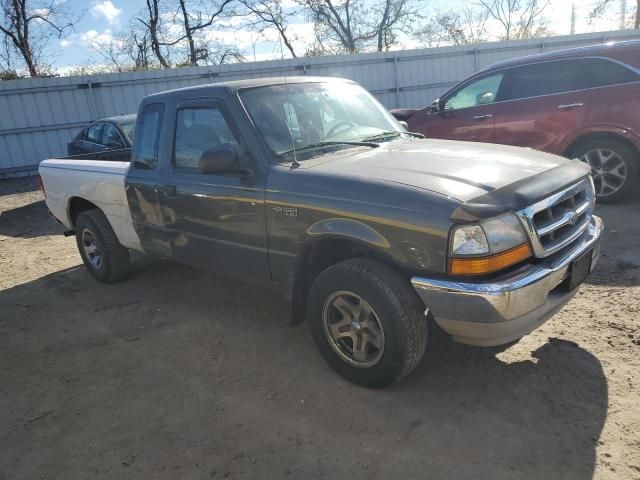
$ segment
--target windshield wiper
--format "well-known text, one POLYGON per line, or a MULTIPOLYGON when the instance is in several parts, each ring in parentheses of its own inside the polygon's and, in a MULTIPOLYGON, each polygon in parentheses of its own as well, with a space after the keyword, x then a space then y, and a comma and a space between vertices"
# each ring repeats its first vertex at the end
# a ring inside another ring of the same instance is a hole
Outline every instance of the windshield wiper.
POLYGON ((403 132, 397 131, 386 131, 378 134, 363 138, 363 141, 383 140, 387 138, 394 138, 398 137, 402 135, 407 135, 418 138, 424 138, 424 135, 419 133, 404 131, 403 132))
POLYGON ((379 144, 373 142, 365 141, 324 141, 316 143, 293 149, 288 150, 279 154, 281 156, 287 155, 296 152, 303 152, 311 149, 320 148, 328 146, 348 145, 357 146, 365 146, 373 148, 379 147, 379 144))
POLYGON ((399 136, 404 132, 394 131, 385 131, 371 136, 369 136, 364 138, 363 141, 369 141, 382 140, 388 138, 394 138, 399 136))

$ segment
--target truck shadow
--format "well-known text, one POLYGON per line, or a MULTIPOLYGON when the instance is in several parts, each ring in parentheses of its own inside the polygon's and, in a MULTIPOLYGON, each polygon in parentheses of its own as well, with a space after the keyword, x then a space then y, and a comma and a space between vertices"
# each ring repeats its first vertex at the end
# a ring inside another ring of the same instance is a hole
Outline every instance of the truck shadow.
POLYGON ((33 203, 12 209, 0 212, 0 235, 17 238, 32 238, 63 233, 64 227, 57 223, 49 214, 45 202, 42 200, 33 203))
POLYGON ((592 479, 596 463, 596 450, 607 413, 608 397, 607 381, 598 358, 574 343, 556 338, 535 346, 530 356, 521 349, 507 360, 496 350, 465 347, 439 335, 420 366, 404 382, 387 389, 374 391, 351 385, 333 373, 317 354, 305 326, 289 327, 287 303, 272 293, 238 281, 176 265, 154 263, 127 280, 113 285, 98 285, 81 267, 59 272, 0 292, 1 384, 6 387, 8 406, 0 414, 1 464, 17 477, 38 478, 54 470, 67 478, 81 477, 91 466, 92 478, 112 478, 124 473, 133 460, 138 475, 163 479, 177 465, 183 478, 216 472, 235 478, 389 478, 592 479))

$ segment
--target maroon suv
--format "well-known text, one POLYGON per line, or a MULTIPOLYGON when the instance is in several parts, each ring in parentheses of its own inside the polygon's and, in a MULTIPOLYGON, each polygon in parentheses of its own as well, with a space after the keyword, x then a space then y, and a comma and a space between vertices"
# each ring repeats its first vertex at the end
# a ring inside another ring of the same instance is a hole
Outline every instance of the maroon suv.
POLYGON ((598 197, 604 201, 617 201, 628 195, 638 183, 640 164, 640 40, 565 50, 523 57, 498 63, 475 74, 458 84, 429 106, 420 110, 393 110, 396 117, 407 122, 410 130, 429 137, 506 144, 533 148, 585 161, 591 166, 598 197))

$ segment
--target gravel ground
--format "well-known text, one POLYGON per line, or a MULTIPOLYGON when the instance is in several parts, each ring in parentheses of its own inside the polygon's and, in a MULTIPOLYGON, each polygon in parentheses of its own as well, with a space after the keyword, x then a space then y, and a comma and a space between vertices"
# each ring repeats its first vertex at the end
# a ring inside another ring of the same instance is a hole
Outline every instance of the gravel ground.
POLYGON ((640 248, 640 198, 624 206, 598 206, 607 224, 602 257, 597 269, 575 298, 543 327, 503 351, 460 346, 441 335, 418 369, 401 384, 377 392, 344 382, 327 367, 316 352, 305 326, 289 327, 286 302, 271 292, 212 274, 164 262, 141 262, 129 278, 115 285, 97 284, 81 266, 74 239, 62 237, 62 229, 50 218, 32 179, 0 182, 0 479, 236 478, 561 479, 640 479, 640 248))

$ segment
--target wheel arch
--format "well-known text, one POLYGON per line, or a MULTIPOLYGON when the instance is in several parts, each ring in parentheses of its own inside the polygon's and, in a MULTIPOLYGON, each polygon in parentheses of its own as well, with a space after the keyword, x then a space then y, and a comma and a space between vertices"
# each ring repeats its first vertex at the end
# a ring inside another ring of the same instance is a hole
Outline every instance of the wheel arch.
POLYGON ((291 301, 291 320, 293 324, 300 323, 304 318, 306 299, 309 288, 317 275, 330 266, 345 260, 353 258, 370 258, 393 268, 398 268, 388 250, 390 245, 385 238, 372 228, 360 222, 345 220, 345 222, 328 221, 322 226, 316 224, 306 232, 316 232, 303 245, 296 259, 288 293, 291 301), (334 229, 339 226, 346 227, 339 232, 334 229), (332 229, 330 233, 327 229, 332 229))
POLYGON ((640 155, 640 147, 624 135, 620 133, 609 131, 592 131, 581 134, 574 139, 563 152, 563 156, 570 157, 578 147, 578 146, 589 141, 600 139, 605 139, 622 143, 636 152, 640 155))
POLYGON ((101 208, 94 203, 82 197, 74 196, 69 199, 68 204, 67 213, 71 226, 75 227, 76 222, 78 217, 82 212, 93 209, 99 209, 101 208))

